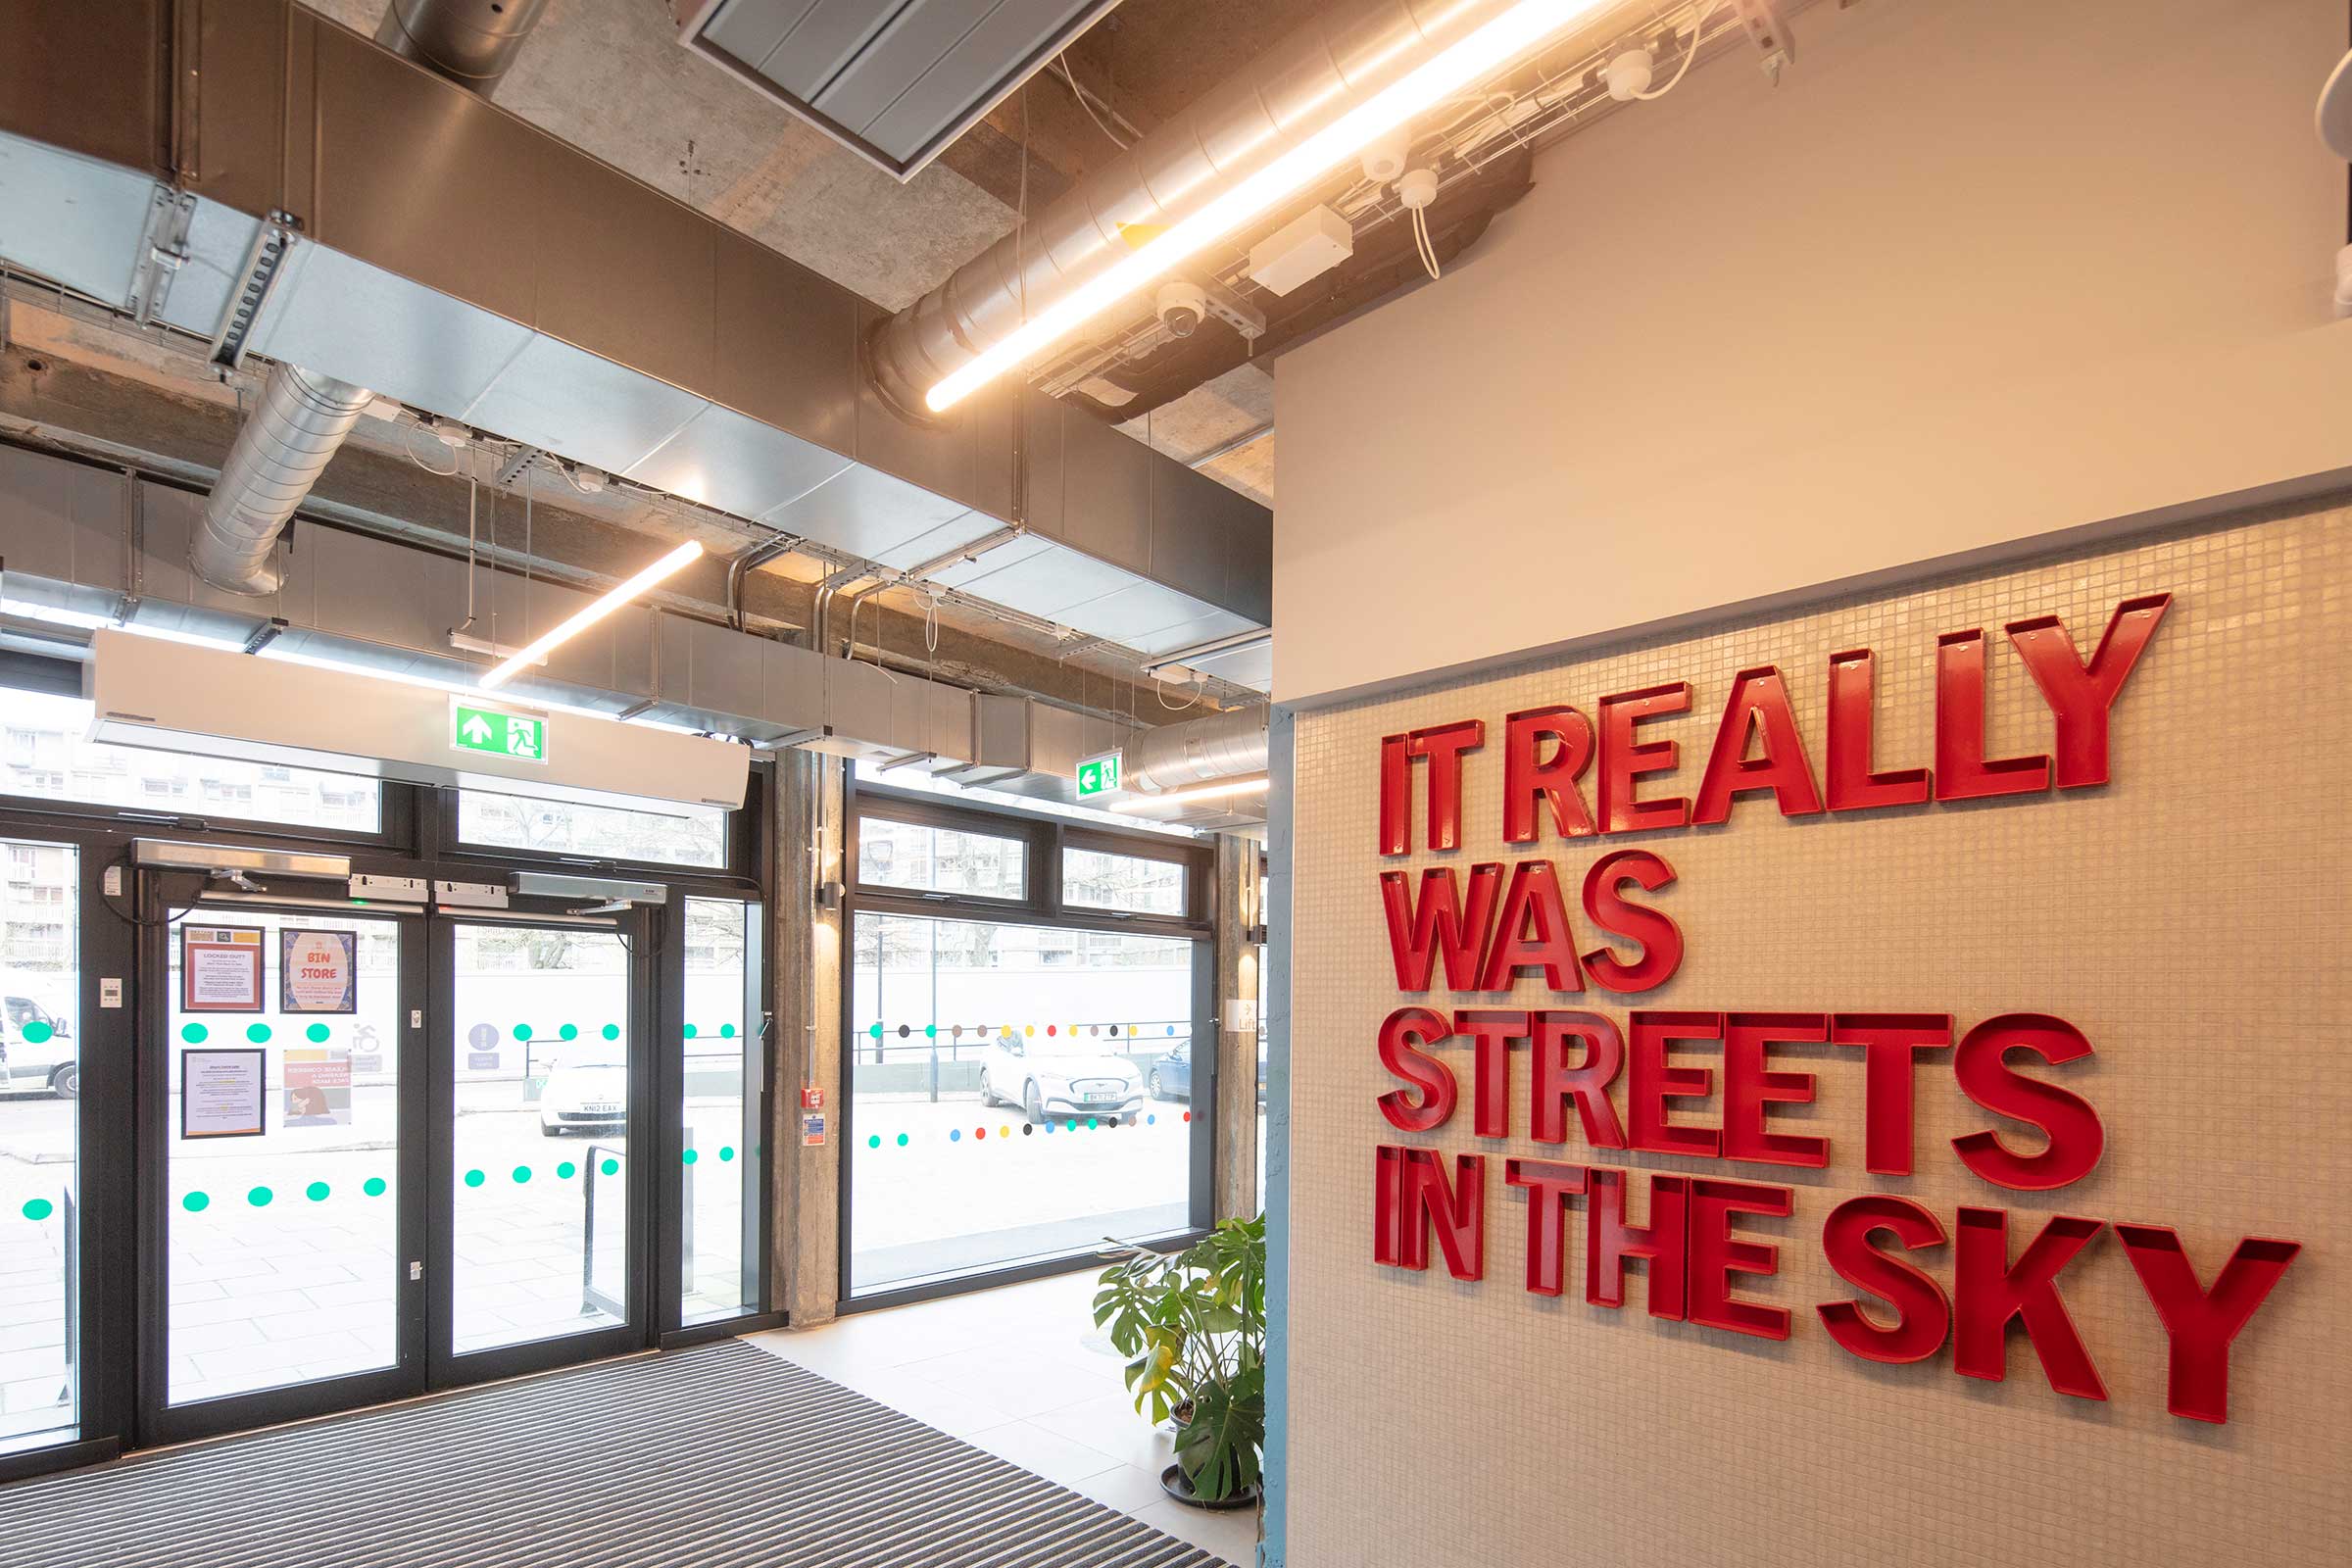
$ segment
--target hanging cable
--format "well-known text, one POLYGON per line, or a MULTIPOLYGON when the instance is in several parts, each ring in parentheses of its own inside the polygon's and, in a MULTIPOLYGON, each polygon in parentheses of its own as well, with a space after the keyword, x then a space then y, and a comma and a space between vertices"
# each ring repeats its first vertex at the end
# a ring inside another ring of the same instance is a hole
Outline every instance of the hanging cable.
POLYGON ((1690 41, 1673 76, 1662 86, 1648 90, 1635 92, 1631 96, 1640 101, 1653 101, 1664 96, 1675 88, 1687 74, 1699 49, 1705 22, 1719 7, 1721 0, 1708 0, 1697 8, 1690 20, 1690 41))
POLYGON ((1096 112, 1090 100, 1093 95, 1079 83, 1067 62, 1066 55, 1056 55, 1054 66, 1070 89, 1079 107, 1102 133, 1123 151, 1132 146, 1132 141, 1118 133, 1096 112))

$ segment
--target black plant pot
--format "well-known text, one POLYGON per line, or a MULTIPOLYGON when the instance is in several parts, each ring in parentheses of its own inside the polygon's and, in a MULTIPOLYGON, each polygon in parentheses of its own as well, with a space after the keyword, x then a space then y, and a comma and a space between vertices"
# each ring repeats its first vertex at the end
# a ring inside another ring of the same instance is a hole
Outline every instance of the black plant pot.
POLYGON ((1260 1488, 1253 1483, 1226 1498, 1212 1500, 1202 1497, 1197 1493, 1180 1465, 1172 1463, 1163 1470, 1160 1480, 1163 1491, 1170 1497, 1189 1506, 1214 1511, 1235 1511, 1255 1506, 1260 1498, 1260 1488))

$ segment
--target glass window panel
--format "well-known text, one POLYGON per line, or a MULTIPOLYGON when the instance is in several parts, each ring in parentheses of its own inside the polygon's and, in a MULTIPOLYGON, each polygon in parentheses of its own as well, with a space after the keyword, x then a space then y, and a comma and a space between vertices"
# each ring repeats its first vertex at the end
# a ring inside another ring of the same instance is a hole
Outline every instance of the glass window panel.
POLYGON ((370 833, 380 829, 380 786, 374 778, 86 741, 93 705, 83 700, 10 689, 5 691, 5 718, 0 718, 0 793, 112 808, 150 809, 370 833))
POLYGON ((1134 1240, 1183 1231, 1190 1223, 1194 942, 1183 939, 1073 932, 1029 925, 866 914, 855 920, 851 1238, 853 1295, 1095 1249, 1105 1235, 1134 1240))
POLYGON ((1019 838, 965 832, 867 815, 859 817, 858 880, 865 884, 1010 899, 1025 897, 1026 843, 1019 838))
POLYGON ((681 1041, 684 1143, 681 1243, 681 1323, 692 1324, 759 1311, 759 1239, 761 1217, 760 1046, 746 1014, 747 979, 757 969, 760 925, 760 906, 727 900, 689 898, 685 904, 684 1027, 681 1041))
POLYGON ((726 865, 728 813, 724 808, 681 807, 673 813, 461 790, 459 796, 459 837, 462 842, 497 848, 706 867, 726 865))
POLYGON ((400 929, 390 920, 207 909, 179 911, 168 945, 168 1034, 161 1053, 167 1086, 168 1399, 174 1405, 393 1366, 398 1354, 399 1235, 399 1086, 400 929), (187 1010, 180 973, 181 936, 192 926, 256 932, 263 967, 263 1011, 187 1010), (280 1014, 279 931, 286 929, 355 932, 358 966, 352 1014, 280 1014), (207 1136, 202 1099, 193 1128, 183 1113, 185 1077, 209 1058, 188 1053, 259 1052, 264 1128, 259 1135, 207 1136))
POLYGON ((0 1451, 73 1441, 78 1434, 76 1309, 67 1297, 74 1276, 67 1261, 78 1245, 77 1127, 78 1064, 77 856, 72 846, 6 841, 0 868, 0 1140, 11 1157, 0 1160, 0 1274, 8 1281, 0 1355, 0 1451))
POLYGON ((1079 849, 1065 850, 1063 872, 1063 901, 1066 906, 1181 917, 1186 911, 1186 866, 1179 862, 1079 849))

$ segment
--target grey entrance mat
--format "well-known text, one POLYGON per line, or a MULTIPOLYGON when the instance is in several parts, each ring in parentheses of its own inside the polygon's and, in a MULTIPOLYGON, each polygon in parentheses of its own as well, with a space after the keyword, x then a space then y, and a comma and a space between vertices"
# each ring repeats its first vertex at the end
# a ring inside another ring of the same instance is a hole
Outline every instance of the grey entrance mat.
POLYGON ((99 1468, 0 1488, 0 1568, 724 1568, 728 1565, 862 1568, 1218 1568, 1219 1559, 750 1346, 725 1342, 684 1351, 600 1366, 125 1460, 99 1468))

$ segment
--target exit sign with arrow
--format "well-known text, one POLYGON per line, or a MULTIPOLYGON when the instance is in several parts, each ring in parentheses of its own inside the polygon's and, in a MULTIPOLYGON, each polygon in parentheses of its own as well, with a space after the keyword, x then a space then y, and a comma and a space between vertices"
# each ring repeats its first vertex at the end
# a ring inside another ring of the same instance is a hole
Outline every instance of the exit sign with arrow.
POLYGON ((1083 760, 1076 765, 1077 798, 1084 800, 1100 795, 1118 791, 1121 787, 1121 753, 1115 751, 1083 760))
POLYGON ((497 756, 515 760, 542 763, 547 762, 547 719, 476 704, 461 699, 452 699, 452 750, 497 756))

